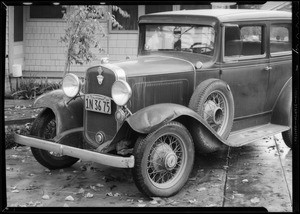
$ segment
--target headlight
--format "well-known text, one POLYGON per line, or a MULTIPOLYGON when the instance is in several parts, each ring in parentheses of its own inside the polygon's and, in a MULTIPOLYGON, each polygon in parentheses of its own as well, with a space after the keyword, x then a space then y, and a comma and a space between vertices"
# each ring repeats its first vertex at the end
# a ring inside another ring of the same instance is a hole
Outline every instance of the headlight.
POLYGON ((70 97, 70 98, 74 97, 79 93, 81 85, 79 78, 76 75, 72 74, 66 74, 63 80, 62 87, 62 88, 66 96, 70 97))
POLYGON ((132 91, 128 83, 122 80, 118 80, 116 81, 115 81, 112 87, 111 94, 112 92, 112 97, 114 101, 117 105, 122 106, 126 104, 130 98, 132 94, 132 91))

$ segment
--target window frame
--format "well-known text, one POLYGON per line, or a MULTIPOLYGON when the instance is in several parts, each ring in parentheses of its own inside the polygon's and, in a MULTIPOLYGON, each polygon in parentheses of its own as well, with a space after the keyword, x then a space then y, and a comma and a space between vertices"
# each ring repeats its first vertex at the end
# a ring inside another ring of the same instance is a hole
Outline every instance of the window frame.
POLYGON ((266 59, 268 56, 269 51, 268 49, 269 46, 267 41, 269 41, 269 36, 267 28, 267 23, 263 22, 232 22, 228 23, 223 23, 222 32, 222 52, 221 50, 222 58, 222 62, 227 63, 232 63, 240 61, 260 59, 266 59), (243 56, 235 57, 237 56, 225 56, 225 30, 226 26, 235 26, 238 25, 239 27, 252 26, 261 26, 262 28, 262 38, 263 36, 262 43, 264 44, 264 48, 265 50, 264 54, 255 55, 243 56))
MULTIPOLYGON (((31 22, 29 21, 36 22, 64 22, 64 19, 62 18, 31 18, 30 15, 30 6, 24 6, 25 11, 24 11, 26 15, 26 21, 31 22)), ((68 5, 66 8, 66 11, 70 10, 69 9, 68 5)), ((36 5, 39 6, 43 6, 41 5, 36 5)), ((55 5, 52 6, 55 7, 55 5)))
POLYGON ((16 6, 14 6, 14 27, 13 25, 14 31, 13 41, 16 45, 18 43, 22 43, 24 40, 24 28, 25 30, 24 26, 25 28, 24 17, 24 12, 25 14, 24 7, 22 6, 17 6, 21 8, 22 8, 22 16, 20 16, 21 18, 22 27, 20 28, 22 32, 19 35, 22 37, 21 40, 17 40, 16 42, 16 35, 15 31, 16 29, 15 16, 17 11, 16 10, 16 6))
MULTIPOLYGON (((212 55, 207 55, 199 53, 187 52, 186 53, 196 54, 201 55, 203 55, 211 57, 213 59, 215 56, 217 52, 217 43, 216 45, 217 40, 217 36, 216 29, 212 25, 192 24, 188 24, 190 23, 185 24, 181 23, 180 25, 191 25, 210 28, 214 31, 214 37, 213 41, 214 45, 214 51, 212 55)), ((146 54, 157 52, 161 52, 159 51, 153 50, 145 50, 144 45, 145 47, 146 41, 146 37, 145 39, 146 33, 143 34, 141 30, 140 32, 140 36, 141 34, 140 41, 141 49, 141 53, 146 54)), ((158 25, 162 24, 162 26, 165 23, 153 23, 154 24, 146 23, 148 24, 143 24, 144 28, 145 27, 148 25, 158 25)), ((178 25, 175 23, 166 23, 165 24, 172 25, 178 25)), ((163 50, 160 51, 163 52, 165 51, 163 50)), ((172 50, 175 52, 176 52, 176 50, 172 50)))
MULTIPOLYGON (((280 26, 281 24, 282 28, 284 26, 290 25, 290 29, 292 30, 292 23, 288 21, 272 21, 271 23, 270 21, 269 28, 269 33, 268 37, 269 45, 268 44, 269 48, 269 52, 270 58, 273 57, 283 56, 287 56, 292 54, 292 49, 288 51, 273 52, 272 54, 271 49, 271 39, 270 41, 271 33, 271 26, 273 25, 280 26)), ((292 39, 292 35, 288 35, 290 36, 288 37, 292 39)), ((292 46, 293 42, 291 39, 291 44, 292 46)))

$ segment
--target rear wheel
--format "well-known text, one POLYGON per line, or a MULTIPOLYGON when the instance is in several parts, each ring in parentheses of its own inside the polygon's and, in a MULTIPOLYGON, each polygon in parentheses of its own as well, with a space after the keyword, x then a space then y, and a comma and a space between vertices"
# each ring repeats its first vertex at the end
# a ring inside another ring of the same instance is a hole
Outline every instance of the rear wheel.
MULTIPOLYGON (((227 139, 230 133, 233 124, 234 112, 234 103, 232 94, 228 85, 224 81, 217 79, 208 79, 199 84, 192 96, 190 100, 189 107, 199 114, 207 123, 210 127, 214 129, 217 133, 220 136, 224 139, 227 139)), ((192 127, 193 133, 197 133, 193 136, 196 141, 197 152, 212 152, 218 150, 220 146, 219 143, 213 141, 212 136, 200 127, 192 127)))
POLYGON ((133 177, 137 187, 140 191, 149 196, 169 197, 177 193, 185 184, 193 167, 194 155, 194 147, 191 135, 183 125, 177 122, 170 122, 159 129, 149 134, 142 140, 137 140, 134 150, 135 162, 135 166, 133 170, 133 177))
POLYGON ((284 141, 286 145, 287 146, 291 148, 292 148, 292 111, 291 109, 288 120, 289 121, 289 125, 290 129, 282 133, 282 136, 284 141))
MULTIPOLYGON (((70 156, 60 155, 53 152, 40 149, 31 147, 31 150, 33 155, 38 162, 42 165, 50 169, 57 169, 66 168, 71 166, 79 160, 70 156)), ((36 136, 43 139, 53 139, 56 135, 56 122, 54 113, 50 110, 47 110, 40 115, 39 115, 33 123, 31 130, 31 135, 36 136)))

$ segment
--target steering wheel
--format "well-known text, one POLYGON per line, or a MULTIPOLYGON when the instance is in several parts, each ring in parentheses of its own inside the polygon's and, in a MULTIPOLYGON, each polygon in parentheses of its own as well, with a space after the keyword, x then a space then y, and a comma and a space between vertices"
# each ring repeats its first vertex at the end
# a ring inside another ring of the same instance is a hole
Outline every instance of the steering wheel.
POLYGON ((193 47, 197 45, 202 45, 202 43, 201 42, 197 42, 193 44, 190 46, 190 50, 191 49, 195 48, 193 47))
POLYGON ((210 50, 205 52, 212 52, 213 50, 214 49, 208 46, 196 47, 194 46, 201 45, 206 45, 201 43, 202 42, 197 42, 193 44, 190 46, 190 49, 192 49, 194 53, 204 53, 206 49, 207 51, 207 49, 210 50))

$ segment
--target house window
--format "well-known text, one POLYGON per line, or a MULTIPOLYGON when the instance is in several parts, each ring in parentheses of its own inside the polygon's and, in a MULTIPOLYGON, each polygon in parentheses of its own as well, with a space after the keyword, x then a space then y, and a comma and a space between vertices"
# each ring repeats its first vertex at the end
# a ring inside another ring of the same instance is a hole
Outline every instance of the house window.
POLYGON ((173 7, 173 5, 145 5, 145 14, 160 12, 167 11, 172 11, 173 7))
POLYGON ((14 9, 14 42, 24 41, 23 40, 23 6, 15 6, 14 9))
POLYGON ((173 5, 115 5, 121 8, 122 10, 127 12, 130 16, 131 17, 124 17, 117 11, 112 11, 112 16, 113 14, 115 18, 122 27, 123 28, 119 28, 111 23, 110 31, 113 33, 119 32, 120 33, 124 33, 125 30, 127 34, 129 32, 137 33, 138 31, 138 20, 139 16, 146 14, 158 12, 168 11, 172 11, 173 9, 173 5))
POLYGON ((131 17, 124 17, 117 11, 113 11, 112 13, 115 17, 116 21, 123 27, 121 28, 116 27, 118 26, 112 26, 112 30, 114 31, 123 30, 137 30, 138 28, 138 23, 137 25, 138 19, 138 5, 115 5, 121 8, 122 10, 127 12, 130 16, 131 17))
POLYGON ((66 9, 61 6, 30 6, 30 18, 39 18, 56 19, 61 19, 63 16, 63 11, 66 9))

